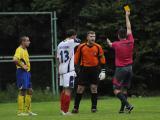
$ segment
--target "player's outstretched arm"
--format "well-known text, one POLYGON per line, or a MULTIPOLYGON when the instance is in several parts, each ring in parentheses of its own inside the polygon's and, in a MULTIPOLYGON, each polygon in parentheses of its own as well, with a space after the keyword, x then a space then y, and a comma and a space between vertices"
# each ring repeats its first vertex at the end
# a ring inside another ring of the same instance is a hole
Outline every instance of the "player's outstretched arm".
POLYGON ((130 19, 129 21, 130 11, 126 11, 126 23, 127 31, 127 35, 132 33, 130 19))
POLYGON ((107 44, 110 46, 108 47, 112 47, 112 43, 107 37, 107 44))

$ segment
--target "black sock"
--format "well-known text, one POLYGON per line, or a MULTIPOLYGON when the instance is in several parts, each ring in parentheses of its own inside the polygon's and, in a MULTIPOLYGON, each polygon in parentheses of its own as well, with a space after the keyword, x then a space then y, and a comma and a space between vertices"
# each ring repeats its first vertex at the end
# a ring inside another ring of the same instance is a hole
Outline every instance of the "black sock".
POLYGON ((92 108, 90 109, 97 109, 97 93, 92 93, 91 96, 92 108))
POLYGON ((124 111, 125 103, 121 101, 121 106, 120 111, 124 111))
POLYGON ((77 93, 75 97, 74 109, 78 109, 77 110, 79 109, 79 105, 82 97, 82 94, 77 93))
POLYGON ((117 96, 120 100, 122 103, 123 104, 127 106, 129 106, 129 104, 126 98, 122 93, 118 93, 117 96))
MULTIPOLYGON (((121 106, 120 111, 124 111, 125 103, 121 101, 121 106)), ((124 95, 127 101, 127 99, 128 95, 126 94, 124 94, 124 95)))

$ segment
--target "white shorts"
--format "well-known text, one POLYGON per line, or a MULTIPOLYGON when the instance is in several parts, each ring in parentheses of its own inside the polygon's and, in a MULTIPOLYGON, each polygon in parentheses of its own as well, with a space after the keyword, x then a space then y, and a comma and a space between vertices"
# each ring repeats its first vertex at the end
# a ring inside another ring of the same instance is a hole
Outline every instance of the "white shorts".
POLYGON ((60 83, 59 81, 60 85, 60 86, 67 87, 74 88, 74 82, 76 75, 75 71, 70 72, 65 74, 60 75, 60 83))

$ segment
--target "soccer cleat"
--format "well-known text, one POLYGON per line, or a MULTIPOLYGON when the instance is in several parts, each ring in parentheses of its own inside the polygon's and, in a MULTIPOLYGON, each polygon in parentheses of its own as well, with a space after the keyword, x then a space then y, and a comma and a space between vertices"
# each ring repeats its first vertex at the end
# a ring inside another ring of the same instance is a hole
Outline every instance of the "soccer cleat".
POLYGON ((71 112, 66 112, 65 115, 68 116, 73 115, 71 112))
POLYGON ((36 116, 38 114, 31 112, 26 113, 30 116, 36 116))
POLYGON ((61 116, 62 115, 63 115, 67 114, 63 111, 60 111, 61 116))
POLYGON ((97 109, 91 109, 92 114, 93 113, 96 113, 97 111, 97 109))
POLYGON ((72 111, 72 113, 76 113, 74 114, 79 113, 78 109, 75 109, 75 107, 72 111))
POLYGON ((17 116, 28 116, 28 114, 26 113, 20 112, 22 113, 18 113, 17 116))
POLYGON ((60 115, 68 116, 73 114, 70 112, 66 112, 66 113, 63 111, 59 112, 62 114, 60 115))
POLYGON ((132 111, 134 107, 131 105, 130 105, 126 107, 125 106, 125 110, 127 113, 131 113, 131 111, 132 111))

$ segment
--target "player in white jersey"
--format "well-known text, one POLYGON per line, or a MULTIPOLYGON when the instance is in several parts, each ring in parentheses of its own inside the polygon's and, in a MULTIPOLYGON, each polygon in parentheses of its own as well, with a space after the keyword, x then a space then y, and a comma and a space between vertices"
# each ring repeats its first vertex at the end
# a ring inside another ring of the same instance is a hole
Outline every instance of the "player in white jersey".
POLYGON ((59 68, 60 82, 59 82, 63 89, 61 93, 61 102, 60 100, 61 106, 61 111, 62 115, 69 115, 70 113, 69 111, 68 113, 71 97, 71 88, 75 87, 74 86, 74 80, 76 76, 74 65, 74 48, 81 43, 79 43, 80 41, 76 39, 77 35, 76 31, 73 29, 71 29, 67 31, 66 35, 66 39, 59 43, 57 50, 57 56, 59 63, 59 68))

